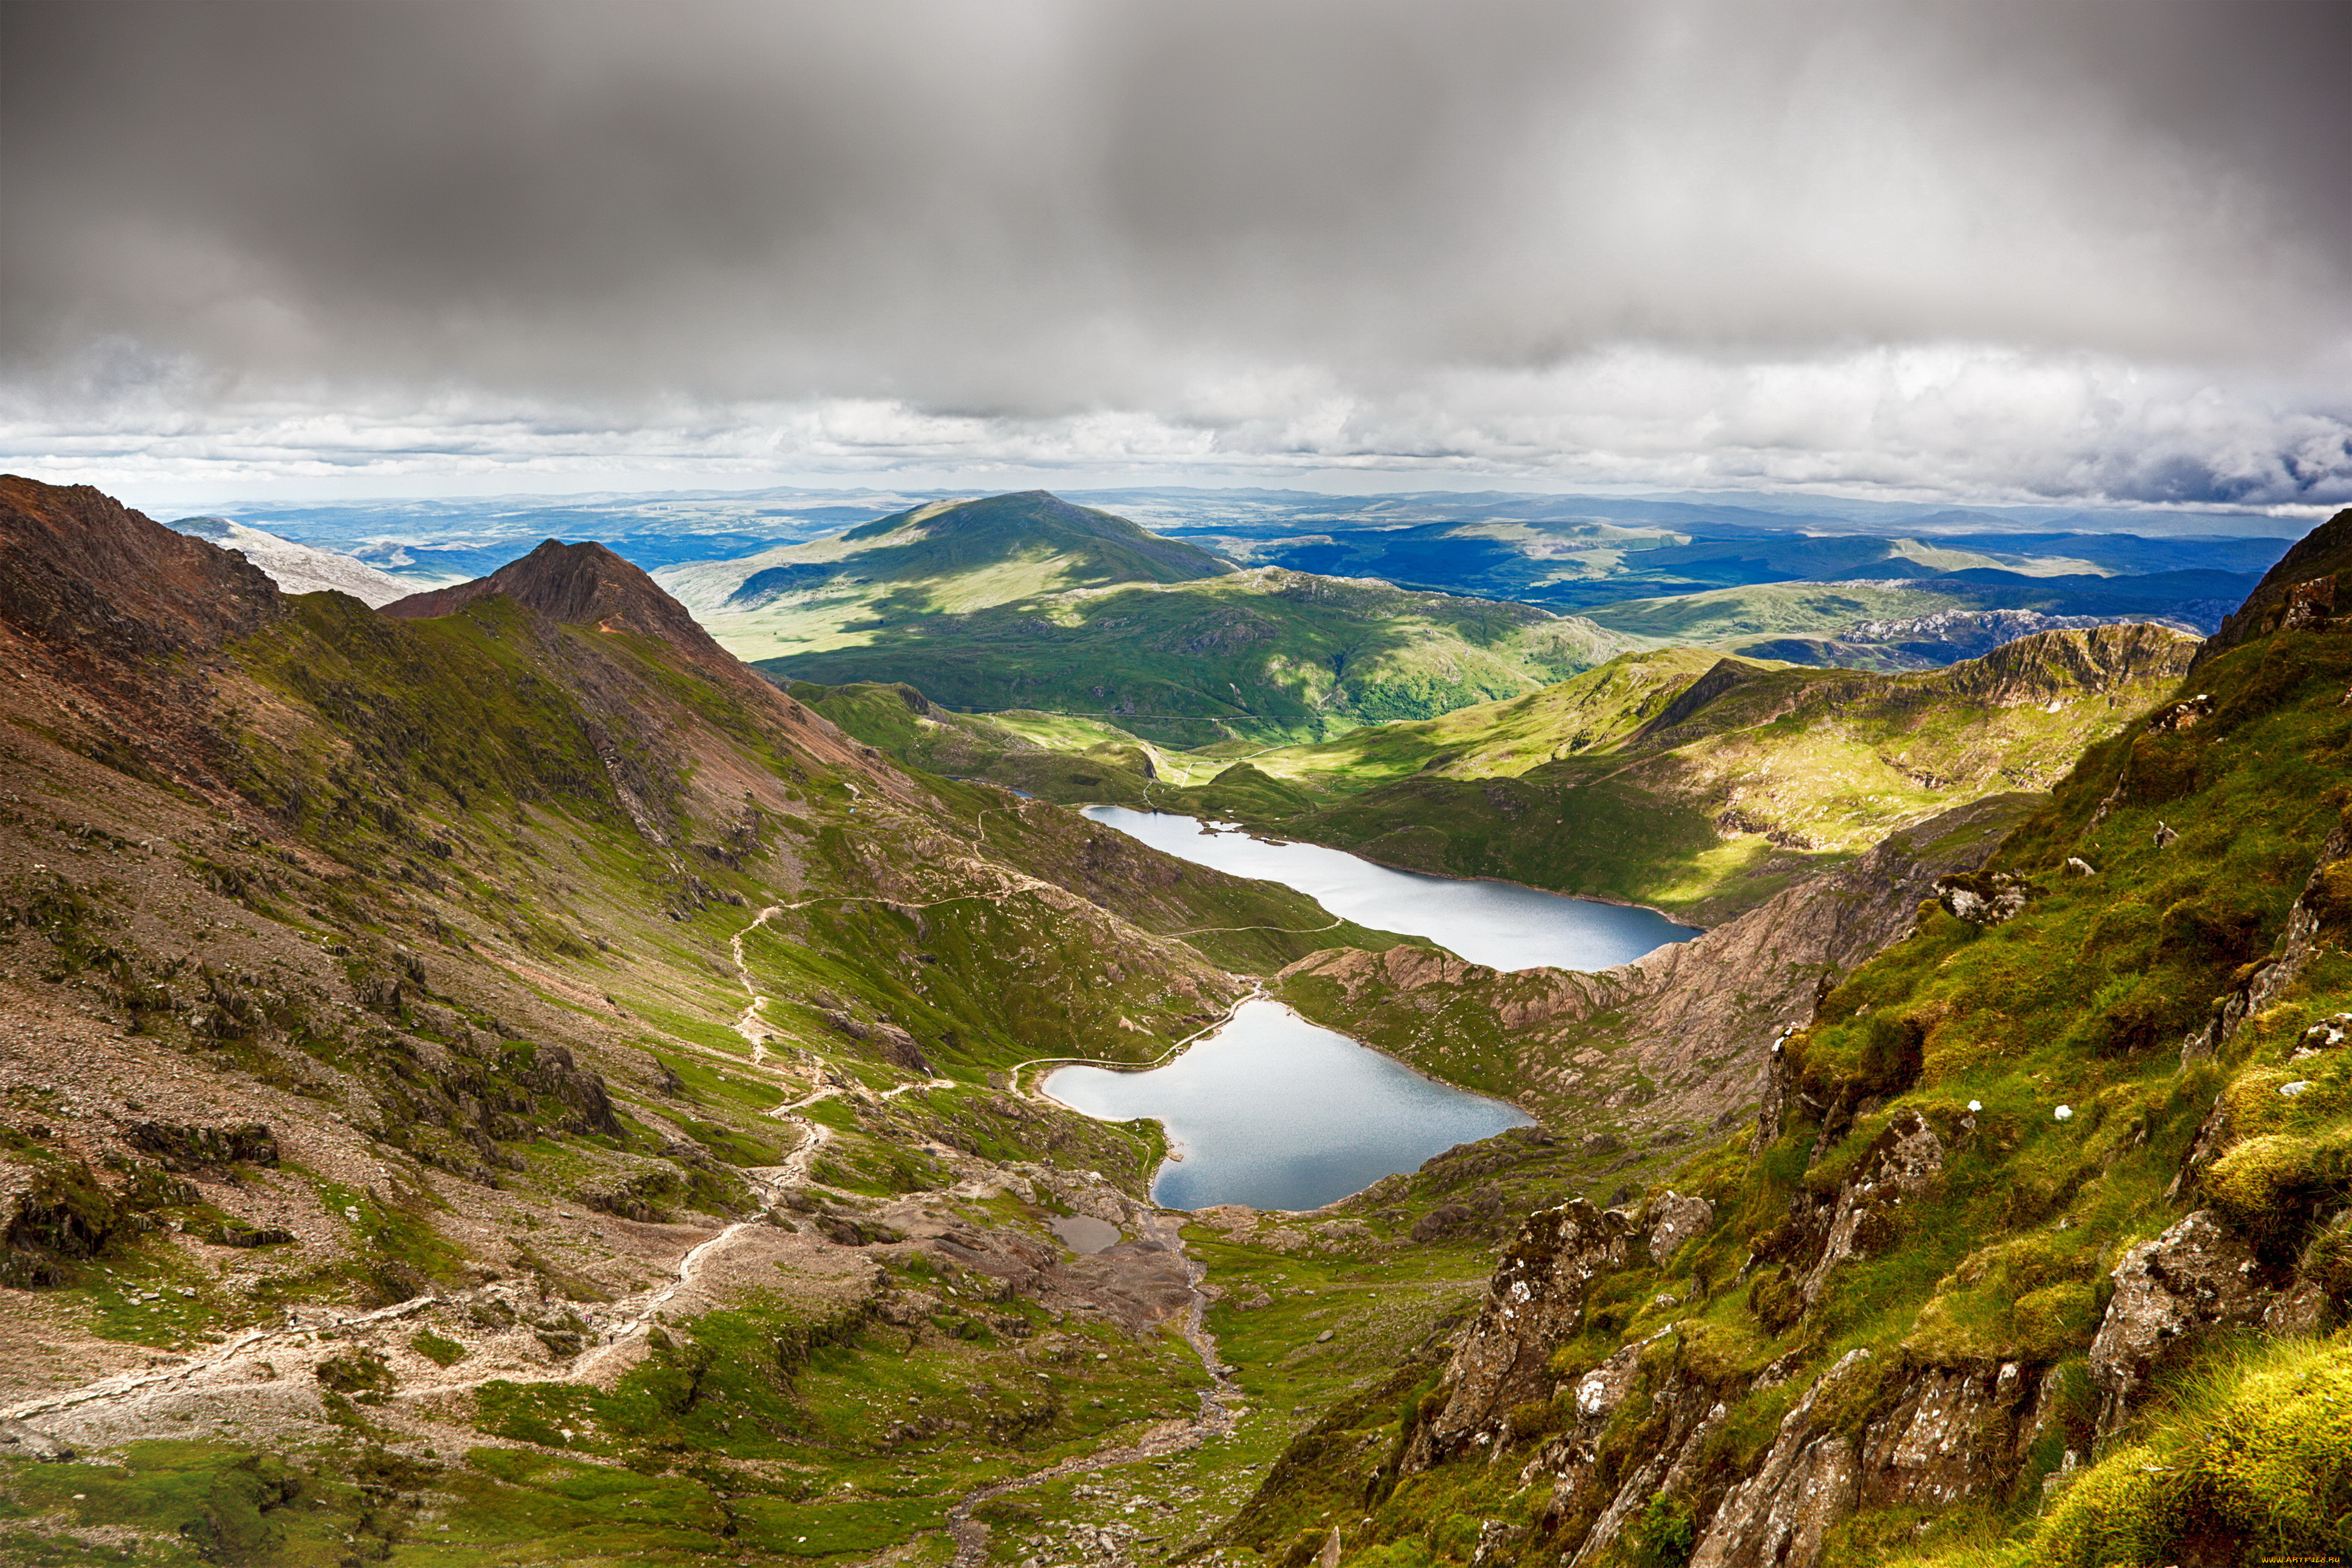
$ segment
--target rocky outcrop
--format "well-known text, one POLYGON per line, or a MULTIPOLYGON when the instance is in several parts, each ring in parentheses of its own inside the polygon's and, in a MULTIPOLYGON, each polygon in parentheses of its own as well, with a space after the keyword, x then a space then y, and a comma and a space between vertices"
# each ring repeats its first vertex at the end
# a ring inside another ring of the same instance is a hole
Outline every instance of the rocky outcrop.
POLYGON ((1704 1198, 1678 1194, 1669 1189, 1649 1206, 1645 1246, 1652 1260, 1661 1268, 1668 1264, 1686 1241, 1706 1230, 1714 1223, 1715 1206, 1704 1198))
POLYGON ((70 1283, 75 1277, 74 1263, 98 1258, 134 1223, 86 1163, 52 1163, 29 1173, 9 1168, 4 1178, 13 1201, 4 1226, 0 1226, 0 1285, 45 1287, 70 1283))
POLYGON ((0 1417, 0 1458, 18 1458, 52 1463, 71 1462, 79 1456, 71 1446, 23 1421, 0 1417))
POLYGON ((1969 923, 1987 927, 2005 922, 2023 910, 2032 890, 2028 879, 2010 874, 1998 872, 1988 875, 1963 874, 1940 878, 1937 884, 1937 901, 1947 913, 1969 923))
POLYGON ((1777 1333, 1819 1304, 1843 1262, 1882 1251, 1902 1233, 1905 1204, 1916 1204, 1939 1176, 1948 1155, 1940 1137, 1916 1111, 1899 1110, 1863 1152, 1833 1189, 1822 1193, 1799 1191, 1782 1225, 1759 1239, 1755 1252, 1759 1262, 1779 1264, 1776 1272, 1759 1275, 1749 1288, 1749 1303, 1760 1321, 1777 1333))
POLYGON ((2352 606, 2352 592, 2347 592, 2347 574, 2352 574, 2352 509, 2345 510, 2305 535, 2272 568, 2237 611, 2226 618, 2197 656, 2199 665, 2252 637, 2285 626, 2319 624, 2352 606))
POLYGON ((281 1159, 278 1142, 269 1127, 256 1122, 215 1126, 142 1121, 125 1126, 121 1135, 131 1147, 155 1157, 166 1169, 183 1172, 224 1167, 244 1163, 276 1168, 281 1159))
POLYGON ((1441 1387, 1445 1401, 1436 1415, 1413 1433, 1403 1465, 1408 1472, 1425 1468, 1450 1454, 1492 1443, 1504 1433, 1513 1405, 1550 1395, 1553 1381, 1548 1362, 1553 1349, 1573 1336, 1582 1318, 1586 1295, 1595 1279, 1631 1262, 1641 1237, 1625 1215, 1579 1200, 1529 1215, 1498 1265, 1475 1317, 1450 1362, 1441 1387))
POLYGON ((1864 1426, 1860 1443, 1860 1500, 1868 1506, 1904 1505, 1938 1509, 1969 1498, 1996 1496, 2020 1466, 2059 1397, 2057 1384, 2048 1377, 2036 1377, 2025 1363, 2009 1361, 1953 1366, 1918 1366, 1906 1373, 1893 1408, 1864 1426))
POLYGON ((2131 1248, 2111 1274, 2116 1288, 2089 1351, 2090 1373, 2101 1400, 2097 1426, 2102 1436, 2116 1430, 2147 1390, 2150 1378, 2167 1361, 2203 1333, 2215 1328, 2260 1326, 2280 1299, 2279 1281, 2267 1278, 2249 1243, 2221 1225, 2210 1211, 2200 1210, 2185 1217, 2157 1239, 2131 1248))
POLYGON ((1328 1011, 1300 988, 1301 1005, 1342 1018, 1351 1032, 1378 1043, 1389 1019, 1401 1038, 1419 1037, 1449 1009, 1497 1020, 1515 1044, 1523 1103, 1572 1105, 1583 1115, 1599 1106, 1630 1129, 1709 1129, 1767 1092, 1768 1049, 1790 1022, 1809 1019, 1824 983, 1849 971, 1910 931, 1940 879, 1979 866, 2035 797, 2005 795, 1972 803, 1893 835, 1851 866, 1790 888, 1762 906, 1693 941, 1664 946, 1630 964, 1591 973, 1540 969, 1502 973, 1433 950, 1402 946, 1379 953, 1343 949, 1311 955, 1283 971, 1277 980, 1336 984, 1339 1005, 1328 1011), (1609 1015, 1608 1049, 1590 1048, 1589 1021, 1609 1015))
POLYGON ((1843 1388, 1868 1378, 1871 1353, 1856 1349, 1831 1366, 1782 1420, 1771 1449, 1756 1473, 1732 1489, 1695 1545, 1690 1568, 1810 1568, 1821 1561, 1830 1531, 1854 1510, 1860 1497, 1859 1464, 1853 1439, 1828 1428, 1822 1415, 1843 1388))
POLYGON ((2215 1054, 2251 1018, 2276 1003, 2302 974, 2326 932, 2341 937, 2352 925, 2352 813, 2348 813, 2323 845, 2315 866, 2288 917, 2286 928, 2273 954, 2246 973, 2233 990, 2220 1000, 2208 1025, 2185 1038, 2180 1050, 2183 1064, 2215 1054))
POLYGON ((1945 1151, 1934 1130, 1914 1112, 1904 1110, 1897 1114, 1872 1142, 1837 1190, 1817 1258, 1799 1288, 1808 1309, 1816 1304, 1839 1266, 1850 1258, 1865 1258, 1886 1247, 1901 1232, 1903 1204, 1921 1198, 1944 1167, 1945 1151))

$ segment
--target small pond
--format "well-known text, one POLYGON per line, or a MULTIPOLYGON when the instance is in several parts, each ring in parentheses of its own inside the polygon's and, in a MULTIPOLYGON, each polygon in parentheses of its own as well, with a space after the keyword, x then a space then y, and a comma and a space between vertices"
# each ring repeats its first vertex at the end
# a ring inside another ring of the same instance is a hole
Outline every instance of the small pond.
POLYGON ((1156 1203, 1191 1210, 1224 1202, 1280 1210, 1314 1208, 1357 1192, 1389 1173, 1411 1172, 1437 1152, 1532 1121, 1517 1108, 1429 1079, 1340 1034, 1314 1026, 1277 1003, 1258 998, 1242 1004, 1228 1024, 1165 1066, 1139 1073, 1075 1065, 1054 1071, 1044 1081, 1045 1091, 1082 1112, 1109 1121, 1152 1116, 1164 1123, 1177 1155, 1162 1166, 1151 1192, 1156 1203))
POLYGON ((1575 898, 1500 881, 1449 879, 1382 867, 1346 852, 1311 844, 1264 842, 1239 831, 1212 831, 1192 816, 1094 805, 1085 815, 1174 856, 1237 876, 1280 882, 1317 900, 1330 913, 1374 929, 1429 938, 1467 960, 1506 971, 1544 965, 1591 971, 1627 963, 1663 945, 1699 934, 1652 910, 1575 898))

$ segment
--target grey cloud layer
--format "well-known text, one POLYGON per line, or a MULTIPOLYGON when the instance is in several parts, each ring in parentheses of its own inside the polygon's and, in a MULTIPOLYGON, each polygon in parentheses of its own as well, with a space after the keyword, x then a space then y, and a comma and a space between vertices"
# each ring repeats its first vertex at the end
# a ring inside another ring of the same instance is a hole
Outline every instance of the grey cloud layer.
MULTIPOLYGON (((2186 388, 2222 387, 2238 444, 2318 453, 2274 468, 2288 500, 2352 466, 2327 440, 2352 341, 2352 157, 2339 109, 2352 10, 2340 5, 1901 5, 887 4, 423 0, 373 4, 68 1, 5 8, 5 353, 23 405, 80 431, 139 422, 157 396, 244 430, 307 400, 398 401, 404 387, 606 416, 691 405, 717 427, 744 423, 748 405, 887 405, 1008 432, 1101 417, 1310 456, 1343 427, 1507 464, 1514 447, 1593 436, 1559 419, 1627 352, 1646 364, 1624 418, 1708 445, 1705 403, 1644 411, 1771 366, 1861 365, 1831 403, 1959 343, 2024 378, 2106 379, 2135 364, 2186 388)), ((1853 431, 1794 431, 1788 451, 1849 451, 1853 431)), ((2061 439, 2025 468, 2079 459, 2061 439)))

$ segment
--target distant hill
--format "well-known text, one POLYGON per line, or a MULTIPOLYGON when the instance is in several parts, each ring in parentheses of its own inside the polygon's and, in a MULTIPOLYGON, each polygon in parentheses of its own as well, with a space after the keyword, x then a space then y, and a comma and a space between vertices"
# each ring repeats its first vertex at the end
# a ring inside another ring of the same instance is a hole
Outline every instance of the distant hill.
POLYGON ((1895 675, 1762 664, 1685 647, 1630 655, 1527 697, 1255 755, 1197 788, 1155 787, 1156 805, 1233 817, 1402 866, 1458 876, 1489 876, 1659 906, 1710 923, 1761 902, 1792 880, 1864 850, 1888 834, 1986 795, 2049 788, 2084 749, 2144 710, 2189 668, 2199 639, 2154 626, 2042 632, 1942 669, 1895 675))
POLYGON ((984 711, 1016 709, 1110 719, 1135 735, 1181 747, 1321 739, 1366 723, 1423 717, 1538 689, 1641 643, 1538 607, 1276 569, 1242 570, 1200 545, 1157 536, 1125 519, 1036 492, 921 505, 822 540, 733 560, 666 568, 655 575, 723 645, 774 679, 828 686, 904 682, 947 709, 984 711))
POLYGON ((1659 644, 1702 646, 1738 656, 1820 666, 1895 670, 1929 668, 1980 655, 2008 640, 2040 631, 2148 622, 2200 637, 2213 630, 2258 580, 2254 575, 2210 571, 2172 571, 2134 575, 2067 574, 2036 577, 2003 571, 1971 569, 1947 576, 1904 579, 1769 582, 1592 605, 1583 613, 1599 626, 1659 644))
POLYGON ((1385 584, 1263 569, 1175 584, 1134 583, 1039 595, 961 614, 918 614, 870 623, 859 641, 752 660, 771 677, 834 685, 864 680, 909 683, 947 707, 979 711, 1026 709, 1109 719, 1137 735, 1180 747, 1322 739, 1370 723, 1424 717, 1538 689, 1637 645, 1634 640, 1528 605, 1398 589, 1385 584))
MULTIPOLYGON (((1577 613, 1759 584, 1865 582, 1894 592, 1908 584, 1968 597, 1970 609, 2017 608, 2067 615, 2112 613, 2081 598, 2120 595, 2154 612, 2185 599, 2242 595, 2286 547, 2286 540, 2225 536, 2158 538, 2116 531, 1947 531, 1991 521, 1986 514, 1953 511, 1885 522, 1883 531, 1825 518, 1717 507, 1612 502, 1599 499, 1491 496, 1430 504, 1423 498, 1355 498, 1319 515, 1161 524, 1175 536, 1200 540, 1241 563, 1336 574, 1377 576, 1403 585, 1512 598, 1577 613), (2228 591, 2158 579, 2185 573, 2217 574, 2233 581, 2228 591)), ((1924 605, 1899 613, 1922 614, 1950 605, 1924 605)))
POLYGON ((780 546, 737 559, 672 565, 655 574, 662 585, 699 615, 726 622, 722 636, 757 636, 757 629, 791 629, 805 635, 847 623, 888 600, 887 608, 971 609, 1035 593, 1128 582, 1181 583, 1232 572, 1233 564, 1198 545, 1160 537, 1115 514, 1069 504, 1043 490, 978 499, 927 502, 817 542, 780 546), (727 617, 757 616, 770 611, 754 624, 739 626, 727 617))
POLYGON ((414 586, 347 554, 303 544, 222 517, 203 516, 180 519, 167 525, 176 531, 236 551, 266 573, 285 594, 301 594, 331 590, 348 594, 373 606, 380 606, 412 592, 414 586))

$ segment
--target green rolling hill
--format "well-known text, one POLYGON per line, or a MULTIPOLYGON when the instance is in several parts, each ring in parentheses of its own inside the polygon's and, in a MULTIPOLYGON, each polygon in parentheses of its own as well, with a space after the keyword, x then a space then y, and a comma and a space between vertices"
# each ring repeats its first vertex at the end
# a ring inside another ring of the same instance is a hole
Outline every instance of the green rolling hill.
POLYGON ((1036 491, 975 500, 930 501, 809 543, 785 545, 738 559, 691 563, 658 571, 655 580, 709 623, 723 643, 773 653, 776 642, 821 647, 858 642, 850 629, 865 620, 939 611, 960 612, 1064 589, 1132 582, 1182 583, 1232 572, 1233 564, 1196 544, 1158 537, 1125 519, 1036 491))
POLYGON ((1982 795, 2049 787, 2081 750, 2147 709, 2188 668, 2197 640, 2159 627, 2132 626, 2039 634, 1945 669, 1899 675, 1758 664, 1684 648, 1626 657, 1536 696, 1260 757, 1250 765, 1298 789, 1361 792, 1282 819, 1282 831, 1426 871, 1488 876, 1657 905, 1708 924, 1762 901, 1794 879, 1860 853, 1895 830, 1982 795))
POLYGON ((931 701, 960 710, 1033 710, 1110 720, 1135 734, 1176 746, 1323 739, 1368 723, 1421 717, 1533 690, 1641 643, 1533 606, 1271 568, 1242 569, 1198 546, 1153 535, 1121 518, 1034 493, 927 504, 827 539, 736 560, 668 568, 656 575, 722 645, 774 679, 837 685, 871 681, 915 685, 931 701))
MULTIPOLYGON (((1301 1563, 1313 1552, 1386 1568, 1582 1563, 2000 1568, 2339 1560, 2352 1551, 2352 814, 2346 810, 2352 511, 2317 531, 2159 705, 2083 753, 1979 872, 1948 879, 1889 947, 1822 985, 1747 1063, 1749 1090, 1656 1182, 1532 1214, 1507 1248, 1478 1306, 1297 1437, 1221 1543, 1301 1563)), ((1484 1015, 1497 1039, 1543 1041, 1554 1060, 1606 1060, 1614 1018, 1548 983, 1489 971, 1313 961, 1330 1021, 1401 1049, 1444 1019, 1484 1015)), ((1662 1050, 1643 1063, 1667 1093, 1678 1063, 1662 1050)))
POLYGON ((2077 753, 2141 712, 2188 668, 2199 641, 2161 626, 2126 626, 2040 633, 1940 670, 1894 674, 1767 664, 1684 647, 1628 654, 1534 693, 1424 720, 1365 727, 1318 744, 1176 752, 1097 721, 1082 727, 1040 715, 977 718, 934 710, 909 688, 793 686, 793 692, 861 738, 919 767, 1001 781, 1049 799, 1150 805, 1239 820, 1280 836, 1329 844, 1399 866, 1455 876, 1487 876, 1656 906, 1706 924, 1730 917, 1913 825, 1976 798, 2048 787, 2077 753))

